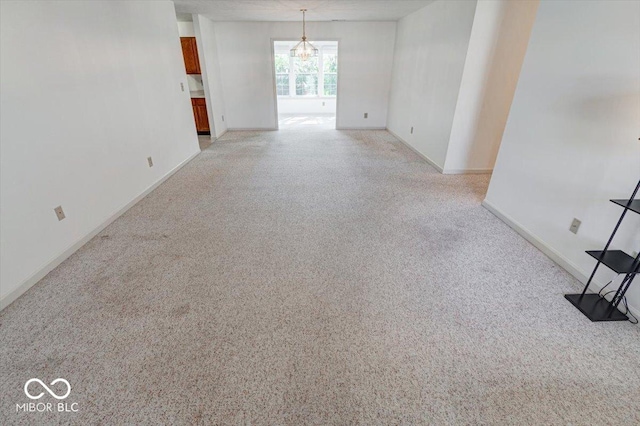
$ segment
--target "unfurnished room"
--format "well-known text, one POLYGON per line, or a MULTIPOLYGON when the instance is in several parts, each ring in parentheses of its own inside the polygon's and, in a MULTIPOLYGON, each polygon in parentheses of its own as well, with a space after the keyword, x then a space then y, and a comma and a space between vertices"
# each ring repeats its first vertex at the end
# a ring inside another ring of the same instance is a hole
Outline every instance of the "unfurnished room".
POLYGON ((640 425, 640 0, 0 0, 0 425, 640 425))

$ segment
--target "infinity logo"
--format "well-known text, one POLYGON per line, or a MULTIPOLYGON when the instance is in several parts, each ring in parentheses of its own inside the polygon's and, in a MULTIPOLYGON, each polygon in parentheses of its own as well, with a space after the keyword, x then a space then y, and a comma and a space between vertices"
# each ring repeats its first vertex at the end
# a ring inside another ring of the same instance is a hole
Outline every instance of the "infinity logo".
POLYGON ((57 378, 49 384, 52 386, 59 382, 66 384, 67 388, 67 392, 61 396, 58 395, 54 392, 43 382, 39 379, 33 378, 26 382, 24 387, 24 391, 27 397, 35 400, 40 398, 44 395, 44 391, 35 396, 30 394, 28 390, 29 383, 35 382, 39 383, 49 394, 55 398, 60 400, 64 399, 68 397, 71 391, 71 387, 68 381, 62 378, 57 378))

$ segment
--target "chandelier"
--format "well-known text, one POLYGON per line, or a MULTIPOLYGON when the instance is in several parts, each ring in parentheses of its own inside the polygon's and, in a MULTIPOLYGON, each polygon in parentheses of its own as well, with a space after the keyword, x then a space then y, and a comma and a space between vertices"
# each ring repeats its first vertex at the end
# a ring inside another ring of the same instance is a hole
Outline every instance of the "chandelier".
POLYGON ((305 24, 305 13, 308 9, 301 9, 303 16, 303 33, 301 41, 293 48, 290 51, 290 57, 298 57, 305 61, 310 57, 318 55, 318 49, 313 46, 310 42, 306 41, 305 24))

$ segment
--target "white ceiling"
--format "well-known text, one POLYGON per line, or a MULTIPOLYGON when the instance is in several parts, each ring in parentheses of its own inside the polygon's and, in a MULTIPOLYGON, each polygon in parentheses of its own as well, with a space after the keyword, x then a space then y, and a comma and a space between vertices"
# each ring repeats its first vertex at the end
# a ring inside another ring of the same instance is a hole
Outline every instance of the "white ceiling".
POLYGON ((394 21, 415 11, 435 0, 174 0, 175 5, 179 20, 191 20, 188 14, 201 14, 215 21, 301 21, 300 9, 304 8, 308 9, 306 16, 307 21, 330 21, 335 20, 358 21, 394 21))

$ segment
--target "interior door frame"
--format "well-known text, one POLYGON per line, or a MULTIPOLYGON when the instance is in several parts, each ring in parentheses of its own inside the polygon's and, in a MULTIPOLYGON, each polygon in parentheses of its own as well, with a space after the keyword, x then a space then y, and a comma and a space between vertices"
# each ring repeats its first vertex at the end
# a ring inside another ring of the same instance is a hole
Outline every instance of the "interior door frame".
MULTIPOLYGON (((292 37, 288 38, 270 38, 271 54, 271 63, 272 81, 275 118, 275 130, 279 130, 279 119, 278 104, 276 80, 275 63, 275 42, 288 41, 298 41, 297 37, 292 37)), ((319 42, 337 42, 337 56, 338 64, 336 90, 336 114, 335 129, 339 129, 338 121, 339 113, 339 107, 341 72, 341 50, 340 46, 341 42, 341 38, 329 37, 314 37, 314 41, 319 42)))

